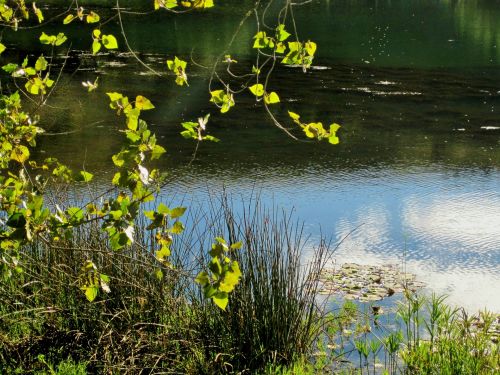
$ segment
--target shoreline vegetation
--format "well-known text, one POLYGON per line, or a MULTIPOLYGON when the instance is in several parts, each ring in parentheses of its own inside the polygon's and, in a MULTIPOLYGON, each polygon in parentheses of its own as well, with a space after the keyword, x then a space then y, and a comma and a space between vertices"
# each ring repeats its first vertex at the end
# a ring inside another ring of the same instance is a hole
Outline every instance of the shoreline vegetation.
MULTIPOLYGON (((71 240, 58 243, 58 249, 36 241, 22 249, 23 273, 18 277, 2 280, 0 284, 0 372, 7 374, 175 373, 204 374, 228 373, 295 374, 493 374, 499 371, 499 348, 500 316, 485 311, 473 316, 462 309, 448 306, 444 297, 425 296, 411 287, 394 286, 394 293, 403 292, 394 309, 380 306, 368 291, 368 297, 325 304, 320 293, 325 291, 324 284, 344 278, 342 289, 350 285, 353 291, 343 291, 348 295, 370 289, 372 284, 385 285, 376 275, 385 270, 395 278, 396 267, 375 267, 346 264, 335 272, 325 270, 335 251, 330 241, 323 240, 313 249, 302 225, 290 215, 275 208, 266 210, 256 200, 239 213, 225 196, 207 212, 197 211, 188 220, 197 223, 175 240, 175 250, 170 267, 161 267, 162 278, 152 271, 159 267, 147 235, 140 236, 128 250, 113 253, 99 229, 91 224, 74 230, 71 240), (241 281, 232 293, 226 310, 222 310, 205 298, 192 279, 207 260, 201 255, 215 235, 224 236, 232 243, 238 238, 244 244, 237 257, 242 273, 241 281), (83 261, 90 258, 108 276, 113 285, 112 290, 89 303, 75 283, 83 261)), ((405 280, 416 281, 411 274, 405 280)))
MULTIPOLYGON (((17 56, 2 68, 8 88, 0 96, 0 301, 0 374, 322 374, 491 374, 499 372, 499 316, 486 311, 470 316, 465 310, 448 306, 443 296, 424 296, 418 290, 423 284, 394 267, 375 267, 347 264, 336 270, 328 270, 338 244, 324 237, 314 241, 304 231, 304 225, 283 209, 263 206, 257 196, 241 206, 225 194, 206 208, 167 207, 161 200, 161 191, 170 177, 154 167, 166 151, 141 115, 156 106, 143 95, 131 97, 115 91, 106 92, 108 106, 123 119, 123 146, 111 157, 114 165, 113 187, 102 194, 91 191, 93 174, 85 170, 74 171, 50 155, 43 162, 33 159, 37 136, 45 131, 38 125, 37 111, 45 105, 59 83, 64 66, 54 75, 54 56, 71 42, 63 32, 51 35, 42 32, 36 39, 51 54, 17 56), (79 183, 89 188, 90 202, 75 207, 70 188, 79 183), (377 301, 397 293, 403 294, 395 310, 385 310, 377 301), (344 302, 330 302, 329 296, 341 291, 344 302), (25 96, 31 103, 31 114, 21 109, 25 96)), ((209 89, 210 101, 222 115, 235 106, 234 96, 248 90, 255 102, 261 103, 276 127, 295 140, 300 136, 337 145, 340 125, 333 123, 327 126, 287 109, 285 118, 296 126, 292 132, 278 122, 268 106, 281 103, 278 93, 267 86, 276 63, 302 68, 304 74, 311 66, 318 45, 311 40, 299 40, 293 16, 294 3, 286 0, 278 12, 277 23, 267 31, 259 30, 251 39, 256 56, 266 60, 239 78, 229 68, 238 62, 227 54, 209 70, 220 86, 209 89), (216 67, 222 64, 231 82, 222 80, 216 67)), ((42 27, 58 19, 64 25, 82 23, 89 26, 87 35, 93 56, 119 49, 119 35, 109 27, 116 21, 128 50, 147 69, 161 76, 138 58, 128 44, 118 1, 115 14, 105 19, 93 10, 85 9, 73 1, 66 11, 46 21, 42 10, 33 3, 17 0, 12 8, 4 1, 0 13, 4 28, 19 30, 42 27)), ((153 3, 153 10, 180 13, 214 7, 213 0, 159 1, 153 3)), ((207 133, 208 113, 196 120, 183 122, 181 136, 198 142, 219 140, 207 133)), ((188 86, 187 62, 175 56, 165 64, 177 86, 188 86)), ((258 1, 252 12, 265 27, 269 6, 258 7, 258 1)), ((80 83, 89 93, 99 88, 99 76, 80 83)), ((0 43, 0 54, 12 46, 0 43)), ((250 10, 241 22, 253 14, 250 10)))

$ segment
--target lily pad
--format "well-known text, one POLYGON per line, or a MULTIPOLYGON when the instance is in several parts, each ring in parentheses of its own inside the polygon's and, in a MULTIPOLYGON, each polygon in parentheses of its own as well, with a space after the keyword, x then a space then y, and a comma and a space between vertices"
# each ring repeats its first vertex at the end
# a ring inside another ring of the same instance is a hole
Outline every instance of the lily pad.
POLYGON ((320 278, 323 284, 319 294, 340 294, 347 299, 357 299, 361 301, 377 301, 396 293, 400 293, 407 289, 414 291, 425 286, 423 282, 417 281, 415 275, 408 273, 402 272, 397 265, 385 265, 381 266, 361 265, 354 263, 347 263, 336 269, 324 270, 320 278))

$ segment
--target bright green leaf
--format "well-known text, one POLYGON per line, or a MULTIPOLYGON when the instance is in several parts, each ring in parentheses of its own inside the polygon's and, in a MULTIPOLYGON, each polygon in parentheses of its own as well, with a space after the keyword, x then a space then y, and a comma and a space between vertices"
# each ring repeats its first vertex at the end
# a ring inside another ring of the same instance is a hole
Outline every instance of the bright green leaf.
POLYGON ((225 292, 219 292, 212 296, 212 298, 213 302, 219 307, 223 310, 225 310, 227 306, 228 302, 228 294, 225 292))
POLYGON ((10 159, 16 161, 20 163, 24 163, 25 161, 29 159, 30 154, 29 150, 26 146, 22 145, 17 145, 12 151, 10 157, 10 159))
POLYGON ((99 40, 94 40, 92 44, 92 52, 94 55, 98 53, 101 48, 101 42, 100 44, 99 40))
POLYGON ((90 24, 99 22, 100 18, 100 16, 96 13, 92 11, 86 16, 86 22, 90 24))
POLYGON ((110 35, 103 35, 102 38, 102 43, 106 49, 116 49, 118 48, 118 44, 116 39, 113 35, 109 34, 110 35))
POLYGON ((141 110, 148 110, 153 109, 155 108, 151 101, 145 97, 140 95, 136 97, 135 106, 137 108, 141 110))
POLYGON ((76 17, 74 15, 70 14, 69 14, 64 18, 63 23, 64 24, 68 24, 73 21, 76 17))
POLYGON ((263 95, 264 95, 264 86, 261 84, 254 84, 253 86, 249 87, 249 89, 255 96, 259 97, 263 95))
POLYGON ((264 99, 267 104, 272 104, 279 103, 280 101, 279 97, 276 92, 272 92, 268 94, 267 93, 264 95, 264 99))

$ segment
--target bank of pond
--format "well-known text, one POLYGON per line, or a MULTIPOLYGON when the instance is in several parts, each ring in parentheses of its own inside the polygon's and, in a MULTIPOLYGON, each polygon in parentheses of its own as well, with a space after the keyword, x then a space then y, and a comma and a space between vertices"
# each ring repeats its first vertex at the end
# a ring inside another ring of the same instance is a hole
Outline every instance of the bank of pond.
POLYGON ((389 265, 377 267, 350 263, 341 265, 333 262, 337 245, 325 239, 313 244, 304 233, 304 226, 281 211, 253 208, 240 217, 226 205, 199 216, 198 227, 188 228, 174 243, 171 262, 167 267, 156 259, 148 237, 140 235, 131 247, 118 252, 110 250, 105 237, 100 229, 91 225, 75 230, 72 238, 51 244, 36 242, 21 250, 21 273, 0 281, 0 369, 1 373, 70 374, 119 373, 142 374, 171 373, 207 374, 234 373, 285 374, 493 374, 499 371, 499 347, 500 315, 484 311, 476 314, 447 304, 445 299, 422 289, 423 283, 404 271, 404 266, 389 265), (241 240, 243 247, 235 253, 242 273, 241 281, 230 295, 228 306, 223 310, 204 296, 194 278, 206 262, 206 252, 216 236, 225 236, 231 244, 241 240), (101 293, 90 303, 76 281, 84 263, 90 259, 107 278, 109 293, 101 293))

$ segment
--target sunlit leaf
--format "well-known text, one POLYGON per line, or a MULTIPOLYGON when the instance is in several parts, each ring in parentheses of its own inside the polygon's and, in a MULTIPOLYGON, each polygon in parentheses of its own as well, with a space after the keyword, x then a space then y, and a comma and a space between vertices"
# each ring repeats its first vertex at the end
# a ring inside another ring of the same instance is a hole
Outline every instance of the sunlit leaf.
POLYGON ((212 296, 212 299, 215 304, 223 310, 225 310, 227 306, 228 302, 228 294, 225 292, 218 292, 212 296))
POLYGON ((289 115, 293 120, 298 121, 300 119, 300 115, 297 114, 293 112, 289 111, 288 112, 289 115))
POLYGON ((276 32, 278 41, 282 42, 286 40, 291 34, 289 33, 285 30, 285 26, 284 24, 280 24, 276 29, 276 32))
POLYGON ((101 42, 100 44, 99 40, 94 40, 92 44, 92 52, 94 55, 98 53, 101 48, 101 42))
POLYGON ((96 13, 92 11, 86 16, 86 22, 90 24, 91 23, 95 23, 99 22, 100 18, 100 16, 96 13))
POLYGON ((98 292, 98 287, 96 286, 86 286, 88 287, 83 287, 82 290, 83 290, 88 301, 90 302, 94 301, 97 296, 98 292))
POLYGON ((148 110, 153 109, 155 108, 151 101, 145 97, 140 95, 136 97, 135 106, 137 108, 141 110, 148 110))
POLYGON ((39 39, 42 44, 51 44, 55 42, 56 38, 55 36, 46 34, 45 32, 42 32, 41 37, 40 35, 39 39))
POLYGON ((115 92, 109 92, 105 94, 109 96, 109 97, 112 102, 116 101, 124 97, 123 96, 121 93, 115 92))
POLYGON ((12 151, 10 155, 10 159, 16 161, 20 163, 24 163, 29 158, 30 154, 29 150, 26 146, 22 145, 17 145, 12 151))
POLYGON ((70 14, 69 14, 64 18, 63 23, 64 24, 68 24, 72 22, 76 17, 74 15, 70 14))
POLYGON ((56 37, 55 45, 58 46, 62 45, 67 39, 67 38, 64 33, 58 33, 58 35, 56 37))
POLYGON ((276 92, 270 92, 272 93, 267 93, 264 95, 264 99, 267 104, 272 104, 279 103, 280 101, 279 97, 276 92))
POLYGON ((160 158, 162 154, 166 152, 165 148, 159 145, 155 145, 151 153, 151 160, 152 160, 160 158))
POLYGON ((118 44, 116 39, 113 35, 109 34, 110 35, 103 35, 102 38, 102 43, 106 49, 116 49, 118 48, 118 44))
POLYGON ((35 64, 35 69, 38 71, 43 71, 47 69, 48 65, 48 63, 46 59, 45 59, 42 54, 37 60, 35 64))
POLYGON ((255 96, 259 97, 263 95, 264 95, 264 86, 261 84, 254 84, 253 86, 249 87, 249 89, 255 96))
POLYGON ((42 11, 37 7, 36 6, 35 2, 33 2, 32 5, 34 12, 37 17, 39 23, 43 22, 44 18, 42 11))
POLYGON ((85 171, 79 171, 75 176, 75 181, 80 182, 90 182, 93 178, 93 174, 90 173, 85 171))

